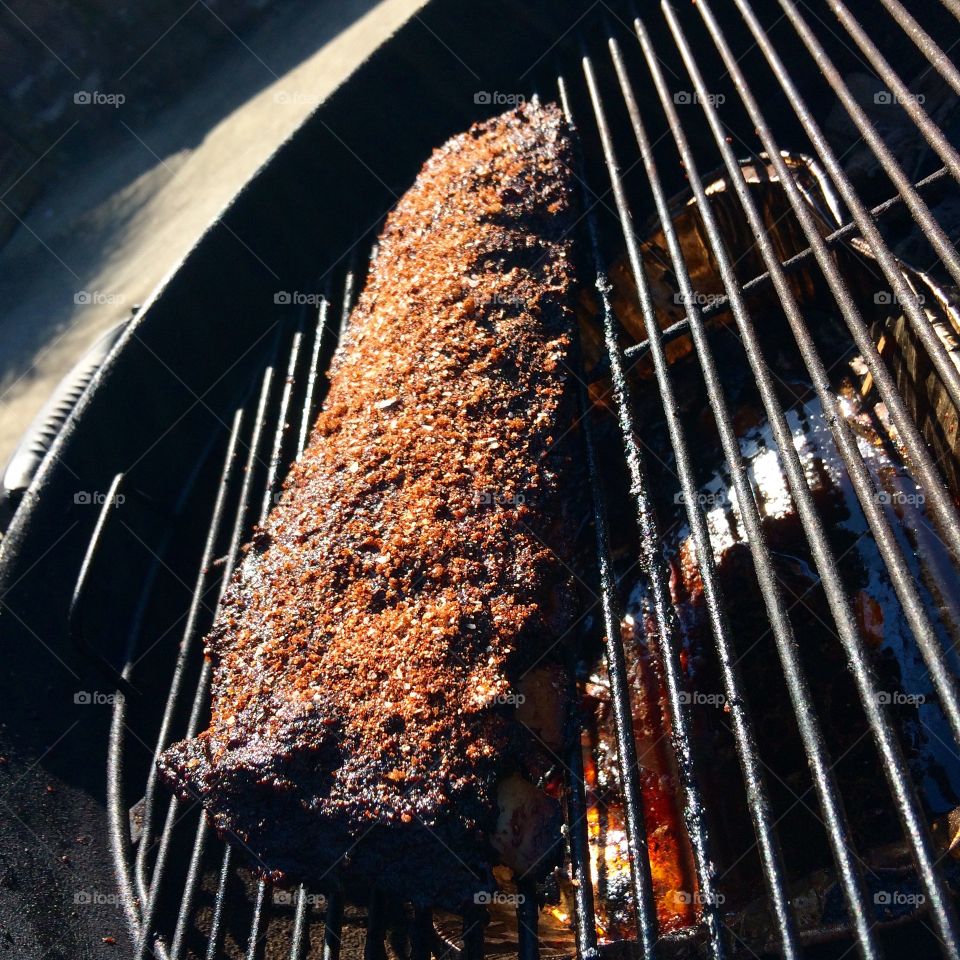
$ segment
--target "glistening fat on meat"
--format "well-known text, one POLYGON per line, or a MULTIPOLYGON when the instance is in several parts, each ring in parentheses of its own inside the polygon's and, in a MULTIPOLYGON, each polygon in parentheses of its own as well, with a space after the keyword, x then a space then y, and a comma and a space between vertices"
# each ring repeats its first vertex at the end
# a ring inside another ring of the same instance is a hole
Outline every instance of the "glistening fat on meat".
POLYGON ((240 564, 205 645, 213 666, 211 726, 197 737, 171 746, 159 760, 164 779, 183 796, 199 797, 218 832, 247 850, 264 875, 283 882, 341 883, 358 894, 373 887, 414 902, 457 907, 494 885, 492 866, 502 862, 518 873, 546 869, 559 831, 558 805, 538 789, 560 746, 565 685, 560 649, 578 603, 568 568, 577 521, 576 389, 572 373, 572 144, 561 113, 554 105, 528 104, 461 133, 436 150, 386 221, 375 263, 332 367, 329 392, 305 454, 286 479, 283 495, 240 564), (524 677, 535 703, 518 707, 524 677))

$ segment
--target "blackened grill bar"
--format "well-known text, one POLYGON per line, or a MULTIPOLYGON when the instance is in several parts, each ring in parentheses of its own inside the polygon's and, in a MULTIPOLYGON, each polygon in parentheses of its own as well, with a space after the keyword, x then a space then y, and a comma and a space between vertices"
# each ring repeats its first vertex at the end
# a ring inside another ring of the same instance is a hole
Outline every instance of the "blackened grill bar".
MULTIPOLYGON (((723 674, 724 687, 733 722, 751 812, 785 959, 798 956, 796 923, 789 907, 782 858, 758 753, 753 723, 744 705, 742 677, 731 646, 722 593, 717 581, 704 514, 697 497, 693 497, 690 517, 693 534, 703 559, 701 570, 723 674)), ((660 542, 643 453, 636 439, 638 432, 632 411, 631 388, 622 362, 629 353, 620 350, 616 317, 610 301, 610 286, 606 279, 593 215, 588 218, 590 245, 597 276, 597 293, 601 303, 606 351, 630 477, 645 572, 649 580, 661 648, 668 650, 677 642, 678 623, 669 598, 669 573, 659 547, 660 542)), ((671 328, 660 331, 653 317, 647 285, 642 283, 640 291, 648 333, 647 342, 654 351, 658 381, 669 409, 672 389, 667 372, 668 363, 662 349, 671 328)), ((686 442, 678 425, 671 431, 685 494, 695 492, 686 442)), ((606 146, 609 139, 601 122, 601 134, 606 146)), ((598 123, 603 114, 597 110, 598 123)), ((681 710, 679 703, 670 707, 681 710)))
MULTIPOLYGON (((735 58, 723 40, 715 19, 711 18, 715 27, 712 36, 723 56, 770 159, 778 171, 793 207, 813 248, 824 276, 888 407, 898 430, 909 448, 920 482, 930 498, 944 537, 956 560, 960 560, 960 518, 944 487, 941 477, 928 452, 894 382, 880 356, 841 276, 831 261, 810 214, 786 170, 769 129, 743 74, 736 66, 735 58)), ((921 339, 925 347, 931 347, 931 360, 948 373, 947 387, 960 376, 952 362, 943 356, 943 345, 933 335, 921 313, 915 293, 908 290, 897 268, 891 261, 890 253, 863 206, 780 58, 750 7, 742 0, 735 0, 756 41, 828 170, 835 185, 841 190, 862 235, 869 241, 874 254, 884 263, 884 273, 899 297, 902 293, 904 309, 912 325, 923 329, 921 339)), ((958 405, 955 388, 950 391, 954 404, 958 405)), ((702 10, 705 19, 711 16, 702 10)))
MULTIPOLYGON (((960 405, 960 374, 927 321, 916 295, 908 286, 892 255, 836 157, 809 111, 798 109, 798 115, 837 187, 874 254, 913 327, 931 357, 955 404, 960 405)), ((931 243, 945 259, 944 263, 953 275, 958 273, 956 252, 911 185, 900 167, 852 97, 794 5, 787 0, 782 0, 781 5, 804 43, 816 58, 819 66, 845 104, 848 113, 903 196, 916 220, 923 225, 931 243)), ((927 136, 956 180, 960 176, 960 158, 945 141, 940 131, 930 133, 929 118, 905 91, 906 98, 900 102, 927 136)), ((779 57, 769 43, 758 41, 785 90, 795 89, 779 57)), ((744 0, 738 5, 753 30, 762 32, 750 6, 744 0)), ((898 90, 904 90, 899 80, 889 74, 886 78, 898 90)))
MULTIPOLYGON (((746 215, 755 233, 765 264, 770 272, 778 296, 808 367, 820 401, 830 417, 835 440, 843 458, 859 501, 892 578, 903 608, 919 644, 956 740, 960 744, 960 707, 955 686, 927 610, 920 597, 892 528, 881 510, 863 457, 834 395, 822 386, 829 381, 827 371, 800 313, 800 308, 763 230, 761 216, 741 177, 737 176, 739 168, 731 148, 726 141, 715 109, 705 96, 705 86, 684 33, 672 9, 665 5, 664 9, 672 32, 695 87, 701 94, 702 107, 746 215)), ((731 297, 740 300, 740 311, 746 314, 742 299, 743 289, 731 275, 727 281, 731 297)), ((695 187, 700 189, 698 179, 694 178, 695 187)))
MULTIPOLYGON (((954 247, 910 181, 892 152, 886 145, 834 65, 810 31, 808 25, 794 8, 788 5, 785 9, 807 48, 817 59, 823 72, 861 134, 870 146, 884 170, 917 221, 922 224, 927 237, 956 283, 960 283, 960 260, 954 247)), ((960 159, 919 105, 911 97, 903 84, 876 49, 864 46, 862 32, 841 3, 831 2, 834 10, 880 75, 889 86, 897 100, 911 115, 955 179, 960 175, 960 159)))
MULTIPOLYGON (((692 288, 673 232, 649 142, 615 41, 610 39, 610 49, 659 213, 688 313, 688 319, 707 378, 714 410, 725 424, 725 447, 735 482, 772 627, 810 761, 830 827, 833 849, 857 926, 858 939, 865 956, 876 956, 865 906, 865 892, 823 739, 815 720, 804 709, 812 698, 794 650, 796 645, 778 586, 768 572, 772 569, 755 506, 719 386, 719 378, 706 341, 692 288)), ((590 90, 636 285, 643 304, 648 336, 658 368, 658 383, 667 420, 675 420, 673 413, 677 405, 670 382, 667 361, 659 346, 656 320, 630 212, 619 174, 620 164, 614 154, 590 60, 584 58, 584 68, 590 90)), ((705 595, 719 598, 713 601, 719 611, 724 608, 709 560, 712 553, 689 462, 689 453, 678 422, 671 427, 671 437, 693 530, 700 530, 696 545, 705 595)), ((718 643, 728 648, 722 618, 715 613, 711 618, 718 643)), ((789 945, 789 921, 783 909, 779 918, 789 945)), ((777 884, 775 868, 768 861, 768 873, 777 884)), ((680 714, 679 696, 673 696, 673 708, 680 714)), ((719 933, 713 935, 714 951, 719 950, 719 933)), ((645 40, 641 25, 636 21, 642 44, 645 40)), ((674 114, 671 125, 675 129, 679 123, 674 114)))
MULTIPOLYGON (((271 365, 264 372, 240 490, 239 505, 235 516, 217 599, 218 607, 223 598, 239 555, 254 492, 255 466, 259 455, 275 371, 271 365)), ((181 955, 201 877, 203 859, 210 833, 210 826, 206 818, 200 817, 197 823, 183 895, 180 900, 176 924, 169 954, 175 960, 181 955)), ((188 735, 195 735, 199 729, 207 703, 211 669, 209 661, 204 660, 192 701, 187 727, 188 735)), ((177 801, 175 797, 169 800, 168 814, 164 829, 165 837, 171 835, 176 822, 177 801)), ((142 956, 152 949, 149 928, 145 927, 138 948, 142 956)), ((150 901, 156 902, 162 874, 155 873, 151 882, 150 901)))
MULTIPOLYGON (((588 210, 586 220, 589 249, 602 321, 606 360, 609 366, 631 482, 631 491, 636 499, 639 533, 643 552, 642 563, 650 582, 652 606, 659 636, 661 654, 673 658, 676 641, 676 619, 669 602, 668 572, 656 548, 658 542, 655 519, 648 494, 642 452, 635 440, 635 428, 630 410, 629 387, 623 372, 610 287, 601 253, 596 217, 592 211, 582 149, 577 152, 578 165, 582 175, 581 188, 583 209, 588 210)), ((639 943, 647 956, 655 952, 656 924, 649 861, 644 851, 633 852, 639 834, 645 831, 645 824, 636 824, 633 820, 640 808, 639 800, 628 803, 628 841, 631 845, 631 874, 634 882, 639 943)), ((611 689, 615 699, 618 740, 630 742, 633 738, 629 728, 630 700, 628 691, 611 689)), ((559 96, 565 113, 573 129, 579 134, 571 108, 565 80, 561 75, 558 79, 559 96)), ((608 574, 603 586, 605 598, 614 592, 609 576, 609 558, 608 553, 600 558, 608 574)), ((635 797, 639 788, 625 777, 624 794, 635 797)), ((592 461, 591 483, 594 491, 598 490, 597 467, 592 461)), ((607 656, 619 660, 617 651, 608 644, 607 656)), ((628 756, 636 757, 635 745, 630 744, 628 756)), ((595 455, 591 438, 591 460, 595 461, 595 455)), ((598 547, 603 551, 607 543, 601 542, 598 547)))
MULTIPOLYGON (((243 422, 243 412, 239 409, 234 416, 222 472, 213 508, 182 638, 181 650, 172 674, 170 689, 160 726, 157 754, 161 745, 167 742, 173 711, 181 685, 188 657, 193 650, 192 642, 197 635, 197 622, 202 605, 203 590, 226 506, 226 499, 237 455, 237 447, 243 422)), ((155 765, 148 774, 144 798, 142 828, 144 841, 139 850, 136 865, 136 874, 139 885, 138 895, 144 907, 140 923, 143 931, 152 929, 158 891, 162 878, 170 839, 179 803, 174 799, 169 801, 167 821, 155 858, 152 879, 147 880, 144 856, 151 848, 156 782, 155 765)), ((142 956, 147 947, 146 936, 141 934, 137 947, 138 953, 142 956)))
MULTIPOLYGON (((267 516, 276 488, 281 462, 281 451, 295 376, 297 372, 303 333, 299 328, 293 335, 286 376, 281 396, 262 502, 257 523, 262 524, 267 516)), ((216 956, 221 934, 222 918, 228 883, 231 875, 232 847, 228 844, 224 844, 222 860, 208 939, 208 957, 212 958, 216 956)), ((255 933, 261 911, 255 907, 250 942, 255 945, 256 941, 255 933)), ((262 904, 267 884, 262 880, 257 881, 257 903, 262 904)), ((305 406, 309 406, 312 396, 312 384, 316 377, 311 375, 306 393, 305 406)), ((315 350, 319 348, 321 334, 319 328, 315 340, 315 350)), ((174 940, 173 953, 177 955, 179 940, 174 940)), ((263 396, 267 395, 269 388, 265 379, 263 396)), ((247 475, 253 473, 248 464, 247 475)), ((302 445, 298 449, 298 457, 302 452, 302 445)), ((251 454, 255 450, 256 446, 251 446, 251 454)), ((155 891, 151 891, 151 898, 155 897, 155 891)), ((298 900, 298 914, 300 905, 298 900)))
MULTIPOLYGON (((911 188, 889 150, 877 135, 874 128, 850 94, 840 75, 793 4, 782 0, 783 6, 811 54, 816 58, 828 80, 893 182, 900 186, 916 219, 921 224, 952 275, 956 276, 956 252, 947 240, 943 250, 940 245, 945 239, 940 227, 920 201, 911 196, 911 188)), ((940 128, 928 114, 917 96, 911 93, 901 78, 865 32, 862 26, 840 0, 830 0, 830 7, 870 64, 888 86, 893 100, 907 112, 927 142, 955 178, 960 180, 960 156, 940 128)), ((932 66, 937 67, 936 50, 931 50, 928 56, 932 66)), ((955 78, 947 75, 952 86, 955 78)))
MULTIPOLYGON (((770 371, 762 357, 759 342, 740 293, 732 265, 713 217, 692 155, 687 144, 657 60, 640 21, 635 24, 649 66, 704 219, 746 351, 760 388, 795 503, 802 522, 838 629, 860 689, 860 693, 885 760, 904 821, 904 827, 911 838, 927 894, 945 943, 957 940, 956 920, 949 893, 936 870, 934 849, 924 827, 919 799, 910 787, 910 772, 889 721, 880 708, 876 681, 871 672, 866 648, 816 509, 784 413, 774 390, 770 371)), ((750 545, 754 549, 761 586, 769 585, 773 598, 769 606, 782 605, 784 599, 767 573, 773 569, 761 528, 760 518, 742 463, 731 422, 727 425, 727 459, 740 483, 736 490, 750 545)), ((678 243, 672 249, 677 274, 695 313, 695 300, 678 243)), ((919 622, 917 638, 924 638, 932 659, 938 652, 931 625, 919 622)), ((706 366, 709 352, 698 317, 691 324, 706 366)), ((956 701, 942 662, 933 661, 932 667, 942 679, 944 694, 956 701)), ((718 386, 714 409, 724 409, 718 374, 707 376, 718 386)), ((857 930, 861 943, 868 944, 868 928, 857 930)), ((661 192, 654 172, 649 175, 654 191, 661 192)), ((800 715, 808 697, 793 704, 800 715)), ((772 622, 786 616, 769 609, 772 622)), ((914 602, 919 615, 919 599, 911 594, 907 599, 914 602)), ((665 0, 662 8, 672 17, 672 10, 665 0)), ((628 82, 620 68, 621 82, 628 82)), ((907 578, 900 585, 906 591, 907 578)), ((794 644, 791 636, 784 643, 794 644)))
POLYGON ((780 176, 785 176, 784 185, 820 266, 833 291, 838 306, 875 377, 878 388, 888 404, 921 482, 934 498, 939 519, 956 557, 960 522, 953 504, 943 489, 942 481, 889 373, 874 346, 862 317, 857 310, 842 278, 832 263, 824 241, 820 237, 803 200, 793 187, 787 169, 780 159, 779 149, 741 72, 708 5, 701 4, 700 9, 709 30, 743 97, 745 106, 757 126, 758 134, 780 176))
MULTIPOLYGON (((648 841, 645 823, 642 815, 641 794, 637 775, 638 764, 632 726, 629 686, 625 659, 619 635, 622 619, 610 556, 608 521, 600 487, 596 448, 589 420, 589 401, 585 387, 581 390, 590 483, 594 496, 594 513, 606 643, 605 653, 615 714, 618 754, 623 764, 623 788, 627 803, 627 835, 630 848, 630 868, 637 908, 637 939, 646 955, 654 949, 655 932, 652 880, 646 850, 648 841)), ((602 287, 600 291, 605 324, 611 307, 602 287)), ((572 125, 573 120, 569 105, 565 103, 565 112, 572 125)))
MULTIPOLYGON (((821 386, 829 381, 826 370, 800 314, 800 309, 762 228, 762 220, 754 202, 743 182, 736 174, 738 169, 732 150, 726 142, 714 106, 702 98, 703 109, 750 223, 755 230, 761 252, 810 371, 821 402, 832 418, 835 439, 843 457, 862 508, 880 548, 916 637, 921 646, 955 736, 960 743, 960 712, 957 705, 957 695, 926 609, 920 599, 892 530, 877 503, 866 466, 848 425, 842 416, 835 396, 821 386)), ((697 91, 705 91, 704 85, 683 32, 672 10, 665 7, 670 25, 697 91)), ((738 296, 736 279, 730 278, 731 296, 738 296)))
MULTIPOLYGON (((686 799, 685 812, 696 859, 697 878, 704 895, 704 910, 707 920, 712 954, 718 957, 724 955, 723 937, 718 916, 713 863, 702 812, 702 802, 695 772, 686 709, 681 705, 678 663, 679 651, 669 649, 669 628, 665 622, 658 623, 665 672, 668 676, 667 690, 674 727, 674 747, 678 753, 686 799)), ((611 135, 607 125, 590 58, 584 56, 583 67, 608 168, 611 174, 611 184, 624 228, 625 239, 646 321, 648 338, 656 338, 656 322, 653 317, 652 303, 640 262, 640 256, 618 170, 618 163, 612 151, 611 135)), ((663 375, 658 381, 664 399, 664 412, 671 429, 671 442, 675 451, 685 493, 691 497, 691 503, 698 503, 692 477, 683 465, 688 457, 681 430, 675 418, 676 405, 665 369, 665 357, 654 347, 654 356, 663 375)), ((591 478, 596 488, 596 476, 591 478)))
MULTIPOLYGON (((902 554, 878 504, 861 455, 843 418, 839 415, 836 399, 829 396, 829 391, 821 389, 819 393, 825 409, 830 410, 834 418, 835 435, 864 511, 894 581, 915 636, 919 643, 956 739, 960 744, 960 707, 954 678, 950 676, 928 615, 911 579, 902 554)), ((820 385, 827 383, 826 373, 800 316, 798 306, 762 232, 758 230, 757 237, 764 258, 777 284, 777 291, 808 360, 814 383, 820 385)), ((704 103, 704 110, 732 176, 735 163, 729 146, 724 142, 712 104, 704 103)), ((697 75, 690 49, 671 10, 668 17, 696 86, 703 90, 702 78, 697 75)), ((753 226, 758 229, 760 220, 739 177, 732 178, 753 226)), ((703 4, 700 11, 709 25, 719 33, 708 4, 703 4)), ((725 62, 731 63, 728 50, 723 52, 725 62)), ((776 144, 764 142, 768 150, 776 144)), ((954 519, 948 512, 947 524, 954 519)), ((922 441, 916 444, 919 451, 922 441)))
POLYGON ((960 94, 960 73, 940 47, 905 8, 899 0, 880 0, 883 5, 904 31, 914 42, 919 50, 950 85, 956 93, 960 94))
MULTIPOLYGON (((860 236, 856 222, 850 221, 839 227, 822 238, 827 247, 835 245, 840 241, 860 236)), ((778 261, 780 269, 786 273, 804 267, 815 252, 808 246, 782 262, 778 261)), ((729 299, 725 294, 720 294, 702 307, 701 314, 705 319, 728 309, 729 299)), ((904 198, 898 194, 869 209, 870 218, 876 219, 904 202, 904 198)), ((911 185, 917 191, 922 191, 938 182, 949 173, 946 167, 942 167, 911 185)), ((771 273, 767 270, 742 284, 741 293, 747 293, 772 282, 771 273)), ((665 341, 685 335, 689 328, 687 320, 682 320, 661 331, 665 341)), ((647 350, 647 342, 641 341, 626 348, 623 354, 629 358, 640 356, 647 350)))

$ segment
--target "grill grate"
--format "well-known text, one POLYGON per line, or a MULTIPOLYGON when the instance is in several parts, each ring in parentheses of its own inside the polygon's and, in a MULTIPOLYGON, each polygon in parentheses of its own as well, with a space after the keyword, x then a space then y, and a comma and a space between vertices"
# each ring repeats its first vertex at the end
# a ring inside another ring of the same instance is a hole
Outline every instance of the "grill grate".
MULTIPOLYGON (((884 708, 869 652, 801 462, 748 296, 765 284, 772 285, 808 372, 843 463, 956 742, 960 744, 960 701, 943 644, 838 398, 787 274, 800 266, 818 269, 884 404, 954 565, 960 561, 960 518, 936 463, 832 252, 839 242, 857 238, 871 253, 950 398, 960 409, 960 372, 877 225, 888 212, 906 207, 946 271, 960 285, 960 257, 923 197, 930 187, 960 177, 960 157, 841 0, 828 0, 829 10, 944 166, 915 182, 903 170, 793 0, 779 0, 784 16, 897 192, 888 201, 868 209, 801 95, 773 42, 746 0, 733 1, 851 218, 825 236, 786 161, 749 82, 707 0, 695 4, 702 24, 685 26, 666 0, 662 14, 755 241, 765 272, 742 283, 715 216, 656 44, 640 19, 632 23, 644 67, 643 98, 635 92, 636 77, 613 30, 605 51, 582 54, 583 88, 571 81, 570 62, 560 64, 559 95, 584 144, 600 145, 602 166, 582 158, 585 247, 596 271, 606 366, 612 385, 649 603, 702 909, 700 936, 709 956, 720 958, 748 948, 724 922, 721 889, 684 682, 682 639, 652 493, 651 468, 640 437, 628 367, 642 357, 651 360, 684 501, 780 953, 791 958, 828 931, 801 929, 794 912, 769 789, 698 484, 692 438, 679 415, 678 389, 666 345, 688 336, 703 377, 846 906, 847 924, 863 958, 881 956, 875 913, 824 731, 816 714, 783 586, 779 582, 707 322, 728 310, 758 387, 792 498, 912 855, 927 913, 946 957, 960 958, 960 933, 954 904, 894 724, 884 708), (748 186, 688 34, 697 28, 696 50, 710 44, 726 68, 809 246, 782 262, 748 186), (703 308, 671 212, 645 118, 648 103, 659 103, 689 182, 723 286, 722 295, 703 308), (686 314, 674 325, 661 328, 624 171, 625 150, 642 169, 686 314), (620 235, 639 300, 647 339, 625 349, 607 274, 606 238, 598 219, 600 177, 610 184, 620 235), (610 113, 625 107, 632 141, 620 136, 610 113), (623 104, 609 105, 609 88, 618 89, 623 104)), ((320 368, 346 323, 358 277, 347 272, 339 312, 322 297, 314 329, 297 328, 289 342, 284 379, 273 364, 263 373, 251 420, 239 409, 232 423, 216 500, 153 753, 199 729, 208 698, 209 667, 189 684, 199 639, 212 614, 211 594, 222 595, 251 521, 269 512, 283 463, 301 453, 320 398, 320 368), (181 710, 190 711, 185 730, 174 730, 181 710), (213 562, 226 537, 222 568, 213 562)), ((215 896, 205 923, 210 959, 221 954, 228 891, 237 870, 231 846, 211 845, 207 821, 160 791, 151 765, 140 814, 141 834, 132 852, 124 796, 125 701, 115 704, 109 766, 113 850, 138 957, 183 958, 210 856, 215 896), (197 819, 181 893, 170 871, 172 845, 186 815, 197 819), (178 889, 173 929, 160 927, 161 907, 172 886, 178 889)), ((638 947, 643 956, 655 956, 667 939, 659 933, 641 796, 628 674, 621 634, 622 613, 597 446, 584 385, 583 401, 607 662, 622 782, 638 947)), ((567 808, 577 951, 587 957, 598 948, 595 895, 591 880, 584 759, 578 743, 567 758, 567 808)), ((465 915, 462 950, 442 940, 425 909, 409 922, 409 956, 419 960, 434 955, 484 956, 484 911, 465 915)), ((898 0, 881 3, 948 84, 960 94, 960 72, 898 0)), ((528 887, 518 909, 518 952, 526 960, 539 956, 537 893, 528 887)), ((268 927, 270 887, 261 881, 253 888, 246 957, 260 957, 268 927)), ((288 933, 291 958, 307 956, 313 895, 299 888, 288 933)), ((322 956, 334 960, 339 956, 347 905, 334 893, 325 899, 322 956)), ((364 957, 386 957, 386 910, 374 896, 367 913, 364 957)), ((79 577, 75 599, 77 609, 122 479, 119 475, 106 499, 79 577)), ((129 662, 121 682, 132 681, 129 662)))

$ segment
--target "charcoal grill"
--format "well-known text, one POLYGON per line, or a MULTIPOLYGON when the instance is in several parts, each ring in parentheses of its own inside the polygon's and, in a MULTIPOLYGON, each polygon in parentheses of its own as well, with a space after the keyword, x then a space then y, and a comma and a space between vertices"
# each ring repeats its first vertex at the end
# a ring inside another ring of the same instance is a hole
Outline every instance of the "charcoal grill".
POLYGON ((275 155, 126 329, 54 443, 3 540, 0 579, 10 673, 2 679, 10 724, 3 735, 6 777, 0 917, 25 956, 137 956, 458 956, 563 954, 542 942, 537 887, 521 884, 513 937, 496 946, 484 932, 490 915, 482 905, 465 913, 459 933, 427 911, 386 903, 373 891, 367 904, 344 903, 333 876, 317 890, 278 891, 249 874, 239 853, 214 837, 196 807, 173 800, 156 782, 152 760, 163 746, 202 727, 209 679, 198 646, 251 525, 268 513, 286 465, 301 452, 324 390, 324 370, 346 322, 376 227, 432 147, 514 93, 559 99, 579 132, 582 211, 578 235, 601 334, 601 356, 583 378, 585 450, 593 494, 598 632, 602 632, 629 853, 630 931, 598 938, 596 877, 591 873, 584 754, 577 743, 566 759, 567 863, 575 907, 568 953, 667 956, 960 955, 953 859, 935 835, 821 508, 797 450, 770 335, 754 299, 765 290, 779 305, 906 623, 942 719, 943 745, 959 768, 960 718, 952 635, 944 613, 916 574, 909 531, 885 503, 830 378, 837 358, 825 356, 794 279, 814 276, 890 420, 947 563, 960 566, 960 525, 950 463, 960 405, 960 374, 949 334, 960 337, 949 296, 960 275, 948 206, 960 169, 949 126, 907 79, 921 76, 923 89, 960 93, 960 73, 950 58, 960 7, 910 12, 898 1, 755 4, 720 0, 635 13, 616 4, 555 4, 467 12, 449 0, 436 0, 392 39, 275 155), (876 864, 851 825, 838 775, 795 624, 796 597, 786 594, 740 443, 714 320, 722 316, 755 382, 835 639, 848 670, 902 835, 896 889, 911 891, 913 910, 878 911, 876 864), (801 920, 748 687, 702 501, 701 474, 669 347, 689 343, 735 497, 772 646, 767 669, 782 676, 813 791, 798 800, 814 810, 831 855, 829 891, 815 921, 801 920), (657 496, 665 482, 683 501, 726 709, 721 721, 736 748, 768 923, 762 938, 748 938, 724 908, 731 884, 717 851, 714 808, 700 746, 657 496), (661 930, 648 856, 613 525, 629 516, 696 883, 697 921, 678 930, 661 930), (870 266, 925 372, 922 382, 895 365, 843 266, 851 250, 870 266), (745 158, 779 185, 801 242, 785 257, 743 174, 745 158), (716 281, 708 296, 698 288, 671 197, 677 191, 697 208, 716 281), (874 78, 878 103, 898 115, 918 148, 906 167, 849 81, 854 69, 874 78), (710 197, 719 176, 740 207, 759 270, 745 278, 710 197), (645 336, 627 346, 608 274, 619 256, 632 279, 645 336), (852 175, 824 128, 832 108, 875 159, 870 178, 852 175), (638 416, 638 388, 660 404, 666 448, 652 449, 638 416), (669 275, 683 316, 665 324, 648 275, 653 268, 669 275), (803 152, 823 189, 819 211, 787 150, 803 152), (609 385, 610 430, 590 413, 592 387, 609 385), (927 287, 893 253, 907 241, 927 287), (944 336, 928 316, 931 295, 939 298, 944 336), (608 474, 611 436, 617 443, 620 478, 608 474), (663 240, 657 263, 646 239, 653 229, 663 240), (917 400, 933 381, 940 406, 917 400), (642 360, 651 374, 639 385, 630 372, 642 360))

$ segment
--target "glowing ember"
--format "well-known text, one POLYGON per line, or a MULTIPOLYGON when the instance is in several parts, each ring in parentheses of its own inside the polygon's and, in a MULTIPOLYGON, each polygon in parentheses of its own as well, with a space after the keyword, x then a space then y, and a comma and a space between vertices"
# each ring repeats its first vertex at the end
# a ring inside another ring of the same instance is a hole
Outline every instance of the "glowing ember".
MULTIPOLYGON (((625 645, 631 682, 634 729, 640 767, 640 782, 649 861, 658 922, 662 932, 670 932, 696 921, 696 882, 689 864, 688 842, 679 812, 678 795, 669 748, 669 727, 660 711, 660 685, 645 652, 635 639, 632 626, 625 625, 625 645)), ((602 940, 617 940, 634 937, 636 920, 630 858, 607 683, 604 674, 592 678, 587 689, 597 720, 596 727, 584 733, 587 820, 591 876, 597 895, 597 933, 602 940)))

